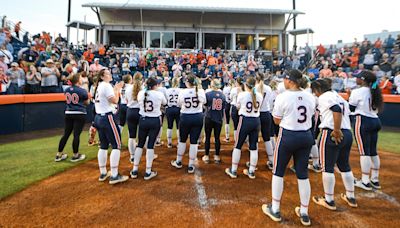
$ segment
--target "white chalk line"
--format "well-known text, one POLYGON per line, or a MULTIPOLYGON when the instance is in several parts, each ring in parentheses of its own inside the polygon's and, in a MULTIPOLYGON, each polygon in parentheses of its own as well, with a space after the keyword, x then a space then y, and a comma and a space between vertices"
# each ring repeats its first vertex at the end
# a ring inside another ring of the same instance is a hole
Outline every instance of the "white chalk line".
POLYGON ((376 191, 368 192, 358 193, 357 195, 362 197, 369 198, 376 198, 385 200, 389 202, 393 205, 397 207, 400 207, 400 204, 395 197, 394 197, 379 190, 374 190, 376 191))
POLYGON ((211 212, 209 206, 209 201, 208 201, 206 192, 203 183, 201 175, 201 171, 198 168, 198 162, 196 159, 195 166, 195 171, 194 175, 195 179, 195 187, 198 195, 197 199, 201 209, 201 213, 203 216, 204 220, 207 225, 211 225, 212 223, 212 217, 211 212))

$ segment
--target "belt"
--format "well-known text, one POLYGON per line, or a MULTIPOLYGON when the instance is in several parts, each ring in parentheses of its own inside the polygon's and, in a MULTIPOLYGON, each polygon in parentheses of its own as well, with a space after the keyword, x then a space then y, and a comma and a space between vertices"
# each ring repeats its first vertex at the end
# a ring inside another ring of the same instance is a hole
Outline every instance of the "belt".
POLYGON ((97 113, 97 115, 104 116, 109 115, 114 113, 111 112, 107 112, 109 113, 101 113, 103 114, 97 113))

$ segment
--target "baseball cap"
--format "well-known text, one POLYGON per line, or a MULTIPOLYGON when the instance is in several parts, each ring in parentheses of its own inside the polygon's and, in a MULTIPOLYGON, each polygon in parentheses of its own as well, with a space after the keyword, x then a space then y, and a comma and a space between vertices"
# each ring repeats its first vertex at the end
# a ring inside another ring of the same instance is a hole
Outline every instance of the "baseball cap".
POLYGON ((45 61, 47 62, 45 63, 50 64, 51 63, 52 64, 55 62, 51 59, 49 59, 45 61))
POLYGON ((4 57, 5 56, 1 51, 0 53, 0 57, 4 57))
POLYGON ((354 77, 359 78, 363 80, 365 79, 363 74, 361 73, 364 71, 360 70, 355 70, 352 75, 354 77))
POLYGON ((12 66, 18 67, 20 65, 16 62, 12 62, 11 65, 12 66))
POLYGON ((99 58, 95 58, 94 61, 99 61, 99 58))

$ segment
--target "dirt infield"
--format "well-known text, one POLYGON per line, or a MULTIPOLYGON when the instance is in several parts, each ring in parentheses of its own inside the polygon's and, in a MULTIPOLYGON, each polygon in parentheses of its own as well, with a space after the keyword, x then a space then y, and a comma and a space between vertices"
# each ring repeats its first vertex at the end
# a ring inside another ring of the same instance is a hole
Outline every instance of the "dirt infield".
MULTIPOLYGON (((193 176, 186 173, 187 166, 180 170, 171 167, 169 163, 176 156, 176 148, 168 149, 164 146, 155 149, 159 157, 152 166, 160 175, 149 181, 143 181, 145 157, 142 157, 139 179, 133 180, 114 186, 97 181, 98 173, 97 161, 93 160, 65 172, 42 181, 22 191, 0 201, 0 227, 30 226, 61 227, 82 226, 163 227, 263 227, 277 224, 265 216, 261 210, 261 204, 271 201, 271 172, 263 165, 266 161, 265 150, 260 150, 259 168, 256 180, 251 180, 241 174, 249 155, 246 149, 242 154, 238 180, 233 180, 224 175, 224 169, 230 165, 232 144, 222 145, 222 164, 205 164, 201 161, 202 151, 198 156, 198 168, 193 176)), ((344 191, 340 175, 336 174, 336 186, 335 197, 338 208, 338 212, 331 212, 310 202, 310 214, 313 226, 368 227, 400 227, 400 165, 400 155, 381 152, 381 177, 382 191, 366 192, 356 188, 359 208, 351 209, 340 200, 339 194, 344 191)), ((299 204, 296 176, 288 170, 285 179, 284 193, 282 199, 281 212, 284 219, 280 224, 284 226, 301 226, 293 208, 299 204)), ((312 195, 323 194, 321 174, 310 173, 312 195)), ((127 176, 132 166, 128 161, 128 154, 125 149, 121 158, 120 171, 127 176)), ((355 176, 360 177, 360 170, 357 152, 353 150, 351 159, 355 176)), ((187 151, 184 158, 184 165, 187 165, 187 151)))

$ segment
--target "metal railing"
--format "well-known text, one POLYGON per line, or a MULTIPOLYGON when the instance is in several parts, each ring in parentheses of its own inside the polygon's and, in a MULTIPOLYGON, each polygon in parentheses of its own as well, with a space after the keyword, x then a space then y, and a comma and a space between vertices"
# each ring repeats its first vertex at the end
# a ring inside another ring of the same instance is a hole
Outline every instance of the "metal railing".
MULTIPOLYGON (((17 37, 14 30, 15 30, 15 25, 16 25, 13 21, 9 20, 6 20, 5 23, 5 25, 2 24, 2 27, 8 27, 10 32, 13 36, 15 39, 19 39, 22 43, 22 37, 26 34, 24 33, 28 32, 28 36, 29 40, 32 40, 32 36, 30 32, 25 30, 21 28, 19 32, 20 38, 17 38, 17 37)), ((3 18, 6 15, 2 15, 1 17, 1 21, 3 18)))

